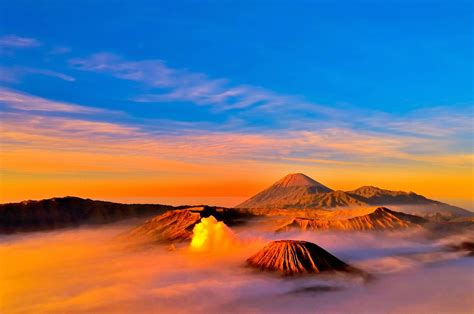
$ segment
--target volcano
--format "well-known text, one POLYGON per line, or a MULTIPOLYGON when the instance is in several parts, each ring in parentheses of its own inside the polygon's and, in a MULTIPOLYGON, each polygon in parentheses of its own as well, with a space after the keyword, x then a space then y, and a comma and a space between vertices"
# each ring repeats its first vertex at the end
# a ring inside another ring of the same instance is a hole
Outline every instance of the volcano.
POLYGON ((364 186, 355 190, 349 191, 335 191, 328 187, 301 173, 290 174, 281 179, 268 188, 257 194, 246 201, 236 206, 237 208, 258 209, 324 209, 364 207, 375 206, 395 206, 404 212, 425 217, 430 217, 438 215, 451 219, 458 217, 473 217, 473 213, 464 209, 427 198, 412 192, 394 191, 387 190, 372 186, 364 186))
POLYGON ((198 212, 193 212, 190 210, 172 210, 147 221, 129 232, 128 236, 137 239, 149 239, 155 242, 174 241, 178 242, 183 241, 190 240, 192 236, 192 231, 194 227, 201 219, 201 214, 198 212))
POLYGON ((286 208, 294 206, 302 208, 306 205, 310 205, 312 197, 316 195, 334 191, 300 172, 295 174, 290 174, 284 177, 265 190, 257 194, 248 200, 237 206, 239 208, 286 208))
POLYGON ((295 229, 306 231, 311 230, 333 230, 354 231, 377 230, 394 230, 394 229, 419 227, 423 224, 429 222, 425 219, 417 216, 394 211, 384 207, 380 207, 368 214, 346 219, 323 219, 293 218, 286 224, 278 229, 277 231, 285 231, 295 229))
POLYGON ((379 188, 372 186, 364 186, 354 190, 346 192, 347 194, 363 203, 380 206, 384 205, 397 206, 405 212, 418 215, 429 217, 437 215, 451 219, 455 217, 472 217, 473 213, 462 208, 454 206, 427 198, 414 192, 394 191, 379 188))
POLYGON ((309 273, 318 273, 326 271, 344 271, 346 272, 355 270, 355 269, 337 258, 314 243, 304 241, 286 240, 272 241, 260 251, 246 260, 248 265, 252 267, 257 268, 263 271, 270 271, 279 273, 283 275, 291 275, 309 273))
POLYGON ((334 191, 328 187, 301 173, 287 175, 268 188, 249 199, 236 207, 241 208, 252 208, 275 209, 296 208, 300 209, 307 208, 331 208, 357 206, 363 206, 367 204, 355 198, 343 191, 334 191))
POLYGON ((182 209, 172 210, 148 220, 121 236, 137 241, 154 242, 162 243, 160 242, 179 242, 191 240, 194 228, 201 220, 201 218, 206 218, 212 216, 212 219, 220 221, 226 225, 231 226, 240 224, 253 216, 247 213, 243 213, 237 210, 227 208, 204 206, 196 206, 192 207, 187 207, 182 209))

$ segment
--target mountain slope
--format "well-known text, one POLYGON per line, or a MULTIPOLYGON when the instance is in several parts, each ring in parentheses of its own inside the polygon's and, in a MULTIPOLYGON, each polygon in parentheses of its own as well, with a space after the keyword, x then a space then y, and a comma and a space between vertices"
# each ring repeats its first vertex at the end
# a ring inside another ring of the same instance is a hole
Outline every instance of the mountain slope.
POLYGON ((218 221, 222 221, 225 225, 230 226, 240 225, 252 219, 253 215, 248 213, 239 211, 234 209, 205 206, 199 206, 180 209, 172 210, 148 220, 129 231, 121 235, 121 238, 127 239, 138 242, 153 242, 157 243, 166 242, 179 242, 191 240, 194 226, 200 222, 201 218, 206 218, 212 216, 218 221))
POLYGON ((259 210, 292 209, 329 209, 345 207, 350 208, 371 206, 379 206, 390 205, 391 208, 408 213, 430 218, 442 216, 444 220, 459 217, 469 217, 474 216, 474 213, 455 206, 432 200, 412 192, 394 191, 386 190, 371 186, 364 186, 355 190, 349 191, 334 191, 318 182, 301 173, 288 175, 277 182, 268 188, 235 207, 259 210))
POLYGON ((173 210, 153 218, 147 221, 143 224, 131 230, 128 236, 137 239, 143 238, 144 239, 149 239, 155 242, 166 241, 179 241, 190 240, 192 236, 192 231, 196 223, 200 222, 201 216, 199 212, 193 212, 189 210, 173 210))
POLYGON ((285 231, 295 229, 306 231, 309 230, 335 230, 352 231, 375 230, 390 230, 402 228, 418 227, 428 221, 420 217, 390 210, 387 208, 379 207, 371 213, 364 215, 346 219, 335 219, 337 220, 324 219, 293 218, 287 223, 276 230, 279 231, 285 231))
POLYGON ((263 271, 270 271, 277 272, 284 275, 290 275, 306 273, 317 273, 325 271, 350 271, 351 267, 331 254, 315 244, 304 241, 283 240, 271 242, 267 245, 259 252, 247 259, 247 264, 263 271))
POLYGON ((108 223, 135 217, 140 217, 159 214, 174 208, 173 206, 161 205, 137 204, 124 204, 86 199, 75 197, 62 197, 36 201, 27 201, 16 203, 0 204, 0 233, 26 232, 28 231, 49 230, 86 224, 101 224, 108 223))
POLYGON ((325 193, 321 193, 312 195, 302 208, 333 208, 344 207, 363 206, 367 205, 367 204, 351 196, 345 192, 337 190, 339 191, 334 191, 325 193))
POLYGON ((290 174, 281 179, 268 188, 252 197, 246 201, 235 207, 240 208, 304 208, 314 206, 313 202, 334 202, 329 198, 322 200, 317 195, 324 193, 333 192, 333 190, 329 188, 301 173, 296 174, 290 174))
POLYGON ((372 186, 364 186, 354 190, 345 192, 353 197, 370 204, 377 205, 406 203, 413 204, 424 204, 428 201, 432 201, 422 196, 412 192, 394 191, 387 190, 372 186))
POLYGON ((398 205, 399 209, 405 212, 425 216, 432 216, 439 215, 450 218, 457 217, 466 217, 473 216, 473 213, 464 209, 427 198, 421 195, 412 192, 394 191, 386 190, 371 186, 364 186, 355 190, 347 192, 350 196, 368 204, 377 206, 386 205, 390 205, 394 207, 393 205, 398 205))

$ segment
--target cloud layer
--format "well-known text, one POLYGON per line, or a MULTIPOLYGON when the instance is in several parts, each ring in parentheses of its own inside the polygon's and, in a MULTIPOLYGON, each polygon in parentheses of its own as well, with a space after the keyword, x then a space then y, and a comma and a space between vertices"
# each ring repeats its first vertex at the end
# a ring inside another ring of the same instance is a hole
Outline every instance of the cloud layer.
MULTIPOLYGON (((305 172, 338 188, 354 188, 363 184, 383 185, 388 188, 412 190, 435 197, 471 197, 472 181, 468 175, 474 161, 471 146, 473 133, 472 106, 464 104, 448 107, 421 108, 400 114, 374 111, 347 105, 337 107, 313 103, 297 95, 289 95, 258 86, 233 83, 230 79, 216 78, 184 68, 173 67, 159 59, 130 60, 111 53, 98 53, 85 57, 73 57, 71 48, 58 50, 64 71, 50 70, 47 66, 53 48, 47 46, 44 66, 38 67, 10 64, 0 68, 5 86, 0 88, 0 107, 2 135, 0 139, 4 190, 11 195, 20 180, 26 184, 8 200, 38 196, 41 182, 50 181, 51 190, 70 189, 66 194, 96 193, 98 185, 110 188, 114 196, 125 192, 125 184, 134 178, 135 196, 150 197, 154 191, 162 196, 177 196, 174 191, 181 191, 181 196, 197 196, 198 192, 224 197, 226 184, 227 196, 249 196, 288 172, 305 172), (24 92, 19 88, 32 74, 60 78, 54 81, 67 91, 75 93, 75 85, 90 79, 102 96, 90 106, 24 92), (107 80, 119 81, 121 86, 110 95, 106 84, 107 80), (87 190, 79 184, 85 180, 93 182, 99 178, 103 181, 87 190), (31 164, 29 156, 35 156, 36 162, 31 164), (168 182, 168 187, 153 182, 168 182)), ((40 47, 40 40, 13 35, 2 37, 0 41, 4 47, 28 48, 40 47)))
POLYGON ((346 312, 357 313, 397 311, 402 312, 431 313, 436 311, 466 313, 474 306, 471 294, 472 276, 466 276, 472 267, 472 259, 453 256, 449 253, 435 254, 443 244, 425 240, 420 234, 379 233, 375 234, 316 233, 268 234, 245 228, 235 229, 237 236, 246 240, 239 246, 235 246, 216 252, 198 252, 190 250, 186 244, 170 251, 165 245, 141 248, 131 247, 116 241, 116 236, 133 226, 123 225, 96 229, 88 228, 42 233, 33 237, 17 235, 0 237, 0 251, 2 258, 2 267, 0 271, 0 310, 9 313, 40 312, 56 313, 73 312, 83 313, 98 312, 134 312, 187 313, 231 312, 278 313, 286 312, 312 313, 316 307, 320 313, 346 312), (263 247, 268 241, 289 236, 314 242, 345 261, 376 275, 372 281, 365 283, 358 277, 328 276, 293 278, 266 275, 245 267, 245 259, 263 247))

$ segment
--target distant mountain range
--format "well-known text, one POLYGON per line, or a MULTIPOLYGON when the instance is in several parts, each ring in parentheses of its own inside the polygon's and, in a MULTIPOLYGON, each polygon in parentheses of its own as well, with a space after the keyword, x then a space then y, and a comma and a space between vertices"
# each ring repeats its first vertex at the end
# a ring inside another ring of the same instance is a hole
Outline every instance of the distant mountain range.
POLYGON ((159 229, 158 234, 165 234, 164 238, 186 237, 185 232, 177 235, 174 230, 182 230, 186 228, 176 227, 177 223, 189 223, 190 228, 203 217, 213 216, 229 225, 236 225, 254 215, 248 212, 239 211, 235 209, 206 206, 196 206, 192 207, 188 205, 174 206, 155 204, 125 204, 74 197, 61 197, 35 201, 25 201, 17 203, 0 204, 0 234, 48 230, 92 224, 97 225, 115 222, 126 219, 135 218, 148 218, 170 212, 164 219, 151 219, 136 233, 145 233, 149 230, 159 229), (191 212, 198 214, 187 215, 191 212))
POLYGON ((418 227, 429 222, 426 219, 416 216, 390 210, 384 207, 379 207, 372 212, 367 214, 344 219, 330 219, 318 218, 316 219, 293 217, 276 231, 288 231, 294 229, 305 231, 330 230, 349 231, 383 230, 391 230, 403 228, 418 227))
POLYGON ((335 191, 307 176, 301 173, 287 175, 266 189, 235 207, 238 208, 265 209, 330 209, 348 207, 356 207, 394 205, 405 212, 427 216, 439 215, 449 217, 461 217, 472 216, 473 213, 462 208, 429 199, 421 195, 411 192, 394 191, 386 190, 371 186, 364 186, 352 191, 335 191))
POLYGON ((17 203, 0 204, 0 233, 6 234, 16 232, 29 231, 50 230, 67 227, 78 226, 84 224, 101 224, 113 222, 128 218, 158 215, 176 207, 166 205, 138 204, 124 204, 73 197, 62 197, 36 201, 25 201, 17 203))
MULTIPOLYGON (((228 224, 235 224, 255 215, 265 215, 267 210, 279 210, 294 211, 293 216, 299 215, 296 210, 312 212, 311 209, 325 210, 344 209, 366 208, 384 206, 390 207, 392 211, 381 212, 376 218, 386 218, 396 212, 400 212, 417 215, 439 221, 474 217, 474 213, 461 208, 426 198, 413 192, 391 191, 370 186, 366 186, 350 191, 335 191, 328 187, 301 173, 286 176, 268 188, 232 209, 206 206, 199 213, 200 217, 206 217, 212 215, 228 224)), ((189 208, 189 204, 177 207, 155 204, 124 204, 73 197, 62 197, 36 201, 25 201, 17 203, 0 204, 0 234, 19 232, 46 230, 90 224, 102 224, 132 218, 157 216, 171 210, 189 208)), ((165 224, 180 220, 180 216, 170 214, 169 219, 151 222, 149 226, 145 225, 141 230, 160 228, 165 224)), ((294 220, 294 224, 306 224, 312 228, 321 222, 308 222, 294 220)), ((346 223, 346 228, 357 228, 347 226, 354 225, 355 221, 345 222, 340 220, 339 224, 346 223)), ((365 219, 368 224, 373 217, 369 216, 359 219, 365 219)), ((196 222, 193 218, 189 228, 196 222)), ((170 228, 170 236, 173 237, 173 232, 170 228)), ((197 215, 191 215, 184 220, 197 215)), ((333 222, 329 228, 334 228, 333 222)), ((323 225, 316 227, 322 229, 323 225)), ((304 215, 308 218, 312 215, 304 215)))

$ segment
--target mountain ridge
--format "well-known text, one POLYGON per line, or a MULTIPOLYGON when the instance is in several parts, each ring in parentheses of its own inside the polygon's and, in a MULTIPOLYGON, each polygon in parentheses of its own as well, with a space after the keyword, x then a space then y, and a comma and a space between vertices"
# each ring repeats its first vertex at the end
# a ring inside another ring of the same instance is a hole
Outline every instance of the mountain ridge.
POLYGON ((287 231, 292 229, 296 229, 304 231, 327 230, 357 231, 374 230, 393 230, 402 228, 419 227, 429 221, 425 219, 417 216, 394 211, 384 207, 378 207, 373 212, 363 215, 347 218, 338 219, 310 218, 301 218, 297 217, 293 218, 275 231, 287 231))
POLYGON ((400 209, 409 213, 418 214, 425 216, 433 216, 437 214, 450 218, 474 216, 473 213, 462 208, 443 203, 438 201, 429 199, 413 192, 395 191, 383 189, 373 186, 363 186, 354 190, 348 191, 336 191, 301 173, 287 175, 266 189, 258 193, 242 203, 236 206, 236 208, 262 209, 330 209, 344 207, 349 207, 396 205, 401 207, 400 209), (280 183, 289 181, 293 183, 290 185, 285 185, 280 183), (308 184, 314 182, 315 185, 308 184))
POLYGON ((149 239, 154 242, 164 242, 168 241, 172 242, 176 241, 177 242, 190 240, 192 236, 192 229, 201 219, 200 211, 193 211, 191 207, 190 209, 172 210, 148 220, 133 229, 127 233, 127 238, 144 239, 149 239))
POLYGON ((131 218, 148 216, 160 214, 172 209, 179 208, 173 206, 157 204, 124 204, 105 201, 86 199, 70 196, 39 200, 30 200, 17 203, 12 203, 0 204, 0 233, 7 234, 17 232, 24 232, 48 230, 70 227, 75 227, 86 224, 105 224, 131 218))

